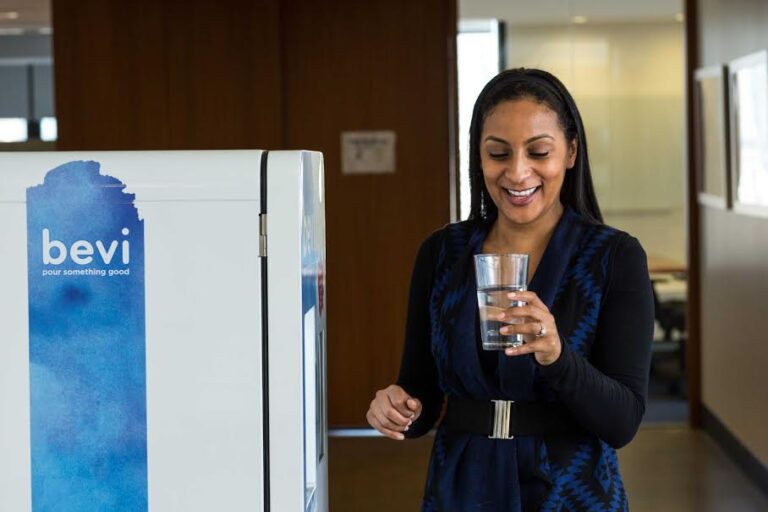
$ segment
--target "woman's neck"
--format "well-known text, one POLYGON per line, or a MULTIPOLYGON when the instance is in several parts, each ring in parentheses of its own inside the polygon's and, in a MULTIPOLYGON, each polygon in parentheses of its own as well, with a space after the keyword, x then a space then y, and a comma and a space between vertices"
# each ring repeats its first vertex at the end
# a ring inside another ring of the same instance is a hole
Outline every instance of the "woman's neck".
POLYGON ((532 223, 524 225, 514 224, 500 213, 493 225, 486 240, 486 246, 493 248, 493 252, 504 253, 517 253, 532 254, 543 252, 564 211, 563 205, 558 202, 543 216, 532 223))

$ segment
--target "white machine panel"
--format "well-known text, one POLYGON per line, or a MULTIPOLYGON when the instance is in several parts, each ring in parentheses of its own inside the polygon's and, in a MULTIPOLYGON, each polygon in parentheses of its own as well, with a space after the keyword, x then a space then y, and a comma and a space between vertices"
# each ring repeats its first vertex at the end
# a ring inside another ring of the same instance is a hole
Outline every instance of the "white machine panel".
POLYGON ((325 347, 326 333, 325 292, 325 236, 323 174, 322 157, 317 153, 276 152, 269 154, 269 168, 273 166, 286 171, 268 174, 267 183, 268 280, 270 304, 280 304, 279 308, 269 307, 269 389, 279 389, 283 399, 278 403, 269 403, 270 452, 283 454, 280 458, 270 457, 272 510, 327 510, 327 482, 328 476, 325 388, 325 347), (294 365, 300 360, 299 374, 284 365, 294 365), (281 197, 281 202, 274 204, 273 197, 281 197), (303 439, 303 444, 296 444, 295 439, 303 439), (287 475, 304 475, 300 479, 287 475))
MULTIPOLYGON (((167 152, 7 153, 0 157, 0 361, 0 511, 85 512, 92 510, 161 511, 260 510, 284 511, 327 510, 327 458, 325 454, 324 368, 325 319, 321 314, 308 327, 321 342, 309 356, 314 372, 306 372, 302 281, 304 201, 301 182, 306 174, 315 190, 322 181, 322 157, 315 152, 271 152, 265 173, 263 151, 167 152), (260 258, 260 217, 266 205, 274 240, 267 233, 267 265, 284 273, 263 283, 264 258, 260 258), (319 426, 320 441, 306 449, 305 418, 319 426), (301 461, 300 473, 284 473, 283 461, 301 461), (262 311, 269 310, 270 337, 263 340, 262 311), (305 379, 313 377, 314 398, 304 400, 305 379), (282 411, 279 405, 296 400, 297 407, 282 411), (278 188, 260 189, 263 178, 278 188), (299 176, 299 188, 285 188, 299 176), (272 336, 272 327, 287 326, 272 336)), ((314 269, 324 269, 324 225, 316 223, 322 245, 312 250, 314 269)), ((313 209, 322 218, 322 188, 313 209)))

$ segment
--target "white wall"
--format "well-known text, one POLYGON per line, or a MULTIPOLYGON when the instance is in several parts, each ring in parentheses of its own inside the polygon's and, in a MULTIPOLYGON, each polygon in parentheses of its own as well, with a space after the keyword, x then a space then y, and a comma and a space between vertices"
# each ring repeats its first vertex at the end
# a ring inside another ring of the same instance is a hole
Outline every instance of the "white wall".
MULTIPOLYGON (((746 216, 706 206, 701 206, 701 335, 702 375, 702 402, 763 465, 768 469, 768 402, 765 397, 768 389, 768 330, 766 326, 766 307, 768 296, 768 219, 746 216)), ((768 47, 768 4, 763 0, 740 0, 736 2, 721 0, 697 0, 699 16, 699 66, 714 66, 768 47)))

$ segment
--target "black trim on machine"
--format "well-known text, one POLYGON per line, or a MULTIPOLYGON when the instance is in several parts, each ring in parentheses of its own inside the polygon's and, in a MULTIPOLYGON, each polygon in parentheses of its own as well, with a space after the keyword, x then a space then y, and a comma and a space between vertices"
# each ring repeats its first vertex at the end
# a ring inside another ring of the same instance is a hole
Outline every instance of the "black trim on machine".
MULTIPOLYGON (((263 468, 264 482, 263 486, 264 500, 264 512, 270 512, 271 497, 270 492, 270 453, 269 406, 269 371, 268 348, 268 292, 268 260, 265 254, 261 259, 261 300, 262 332, 261 336, 262 346, 262 379, 263 421, 263 468)), ((267 173, 268 151, 264 151, 261 156, 260 175, 260 215, 267 215, 267 173)))

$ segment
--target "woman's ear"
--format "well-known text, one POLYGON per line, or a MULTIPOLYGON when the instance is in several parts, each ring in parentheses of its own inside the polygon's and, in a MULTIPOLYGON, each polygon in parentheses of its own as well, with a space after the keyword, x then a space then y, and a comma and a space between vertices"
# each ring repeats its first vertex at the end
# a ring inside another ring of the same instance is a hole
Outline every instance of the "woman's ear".
POLYGON ((578 150, 577 139, 575 138, 569 143, 567 163, 566 169, 570 169, 574 167, 577 155, 578 150))

